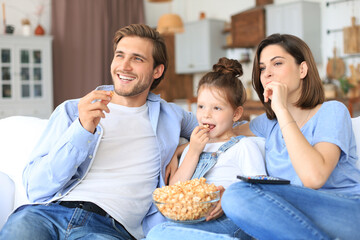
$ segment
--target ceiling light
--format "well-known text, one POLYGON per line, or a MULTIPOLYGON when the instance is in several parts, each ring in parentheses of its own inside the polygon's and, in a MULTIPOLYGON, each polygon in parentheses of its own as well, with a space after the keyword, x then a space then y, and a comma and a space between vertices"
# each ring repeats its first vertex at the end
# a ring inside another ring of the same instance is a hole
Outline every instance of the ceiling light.
POLYGON ((157 27, 157 31, 161 34, 168 35, 176 33, 180 33, 184 32, 184 27, 183 22, 179 15, 175 14, 163 14, 158 21, 157 27))

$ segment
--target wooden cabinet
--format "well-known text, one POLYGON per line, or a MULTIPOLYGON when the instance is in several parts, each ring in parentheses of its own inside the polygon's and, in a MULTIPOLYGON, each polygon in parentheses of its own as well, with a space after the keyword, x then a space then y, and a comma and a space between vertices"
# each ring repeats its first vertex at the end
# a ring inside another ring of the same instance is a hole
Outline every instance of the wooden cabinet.
POLYGON ((242 118, 241 116, 241 120, 248 120, 248 121, 255 117, 264 113, 265 113, 265 109, 263 105, 260 101, 248 100, 247 99, 243 107, 244 108, 242 118))
POLYGON ((321 48, 321 14, 320 3, 300 1, 290 3, 274 5, 265 5, 266 13, 266 36, 270 35, 274 33, 289 34, 295 35, 303 40, 307 43, 311 50, 317 63, 322 63, 321 48))
POLYGON ((1 57, 0 62, 0 118, 2 118, 14 115, 34 116, 42 118, 48 118, 53 110, 52 67, 52 58, 51 47, 52 37, 47 36, 37 37, 9 36, 0 36, 0 53, 1 57))
POLYGON ((151 91, 159 95, 164 99, 170 103, 176 99, 185 99, 193 97, 193 74, 175 74, 175 52, 174 35, 167 35, 163 36, 167 49, 169 64, 166 72, 164 78, 157 87, 157 88, 151 91))
POLYGON ((256 47, 265 37, 265 9, 262 7, 257 7, 232 16, 231 17, 231 26, 232 46, 229 47, 238 48, 249 48, 256 47))
POLYGON ((184 27, 185 29, 184 33, 178 34, 175 35, 175 59, 176 65, 175 69, 176 73, 187 73, 206 72, 211 70, 213 65, 218 62, 219 58, 226 56, 226 51, 222 48, 225 44, 226 40, 222 32, 226 21, 210 19, 204 19, 194 22, 186 23, 184 27))

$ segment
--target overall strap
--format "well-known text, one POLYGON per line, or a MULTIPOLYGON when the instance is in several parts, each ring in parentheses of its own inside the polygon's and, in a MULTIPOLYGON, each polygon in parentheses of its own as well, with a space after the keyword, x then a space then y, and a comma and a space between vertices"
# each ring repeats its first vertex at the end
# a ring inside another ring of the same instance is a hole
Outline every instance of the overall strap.
POLYGON ((215 152, 211 154, 213 155, 217 155, 217 156, 226 151, 237 143, 244 137, 246 136, 241 135, 239 136, 229 138, 231 139, 225 143, 219 147, 219 149, 215 152))
POLYGON ((220 154, 226 151, 240 141, 244 136, 237 136, 235 137, 231 137, 231 139, 219 147, 219 148, 216 152, 208 153, 210 152, 203 152, 200 156, 200 158, 194 173, 191 179, 203 177, 217 162, 217 160, 220 154), (210 158, 204 156, 209 155, 210 154, 210 158))

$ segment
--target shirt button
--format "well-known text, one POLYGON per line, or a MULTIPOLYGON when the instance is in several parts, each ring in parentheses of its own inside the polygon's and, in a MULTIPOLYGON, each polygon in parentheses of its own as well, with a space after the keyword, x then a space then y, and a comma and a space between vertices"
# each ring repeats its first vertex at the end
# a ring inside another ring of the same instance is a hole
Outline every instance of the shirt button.
POLYGON ((57 195, 60 197, 63 195, 60 193, 57 195))
POLYGON ((91 160, 93 156, 91 155, 89 155, 89 157, 91 160))
POLYGON ((90 144, 91 142, 89 139, 87 143, 90 144))
POLYGON ((101 132, 100 131, 96 132, 100 135, 101 132))

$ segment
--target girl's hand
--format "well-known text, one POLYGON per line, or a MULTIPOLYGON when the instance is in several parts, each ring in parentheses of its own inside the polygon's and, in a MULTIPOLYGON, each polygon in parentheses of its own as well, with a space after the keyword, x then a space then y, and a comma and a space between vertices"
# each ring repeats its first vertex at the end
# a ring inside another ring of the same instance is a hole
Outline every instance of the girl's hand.
POLYGON ((220 199, 215 208, 214 208, 206 219, 206 221, 209 221, 213 219, 216 219, 222 216, 224 212, 223 211, 221 205, 221 199, 223 194, 225 190, 226 189, 222 186, 218 186, 218 190, 220 190, 220 199))
POLYGON ((274 81, 271 82, 265 86, 264 91, 264 102, 269 102, 267 101, 271 100, 271 107, 275 113, 275 115, 277 111, 281 109, 287 109, 287 104, 288 98, 287 100, 288 92, 288 88, 286 84, 280 82, 274 81))
POLYGON ((210 140, 209 135, 209 129, 202 126, 197 126, 193 131, 191 136, 190 139, 189 153, 191 150, 191 152, 200 154, 203 150, 205 146, 208 142, 210 140))

